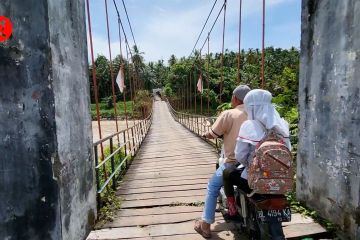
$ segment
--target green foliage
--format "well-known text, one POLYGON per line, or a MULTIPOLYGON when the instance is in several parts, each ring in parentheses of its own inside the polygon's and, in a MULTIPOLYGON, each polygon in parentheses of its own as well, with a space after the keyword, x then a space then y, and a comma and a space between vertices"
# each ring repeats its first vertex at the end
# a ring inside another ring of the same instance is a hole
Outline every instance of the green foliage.
MULTIPOLYGON (((154 84, 153 82, 156 77, 151 70, 151 66, 144 63, 143 52, 140 52, 136 45, 132 50, 132 58, 130 62, 123 58, 119 55, 114 58, 111 63, 106 57, 102 55, 98 55, 95 61, 96 77, 97 82, 98 98, 101 99, 113 96, 112 95, 112 75, 114 81, 115 93, 117 99, 122 99, 124 94, 126 94, 126 99, 130 99, 131 95, 134 90, 130 89, 130 85, 133 89, 135 84, 134 82, 137 77, 140 81, 141 85, 148 89, 152 89, 154 84), (125 93, 120 93, 118 86, 115 82, 117 76, 121 65, 125 66, 124 67, 125 81, 125 93), (110 64, 112 64, 112 74, 110 64)), ((95 103, 95 98, 93 78, 93 70, 94 66, 91 65, 89 68, 89 79, 91 95, 91 103, 95 103)), ((113 104, 109 102, 109 107, 113 104)))
MULTIPOLYGON (((229 102, 234 88, 238 85, 237 68, 237 53, 226 50, 224 56, 224 70, 222 74, 221 69, 221 54, 215 53, 211 53, 200 60, 198 51, 193 57, 177 59, 173 54, 169 60, 169 66, 165 66, 163 62, 153 63, 148 63, 157 74, 158 83, 165 87, 166 94, 171 97, 178 96, 184 96, 184 92, 190 93, 190 97, 194 99, 194 90, 200 74, 202 75, 204 90, 203 94, 196 93, 197 101, 202 96, 206 103, 208 92, 212 109, 215 110, 220 103, 220 90, 222 87, 222 93, 221 98, 222 102, 229 102)), ((265 50, 265 88, 273 93, 275 103, 281 107, 281 114, 283 115, 290 109, 297 106, 297 97, 299 66, 299 52, 296 48, 284 49, 270 47, 265 50)), ((261 52, 258 48, 240 52, 241 62, 240 79, 242 84, 246 84, 253 88, 260 88, 261 52)))
POLYGON ((292 210, 301 214, 305 216, 308 216, 312 218, 327 229, 327 231, 331 233, 337 230, 338 227, 333 223, 321 217, 316 211, 306 207, 297 200, 294 192, 291 192, 286 196, 288 201, 290 202, 292 210))
POLYGON ((164 88, 163 90, 166 97, 171 97, 173 94, 172 88, 171 88, 170 84, 167 84, 164 88))
MULTIPOLYGON (((99 107, 101 118, 112 119, 114 119, 115 114, 114 111, 112 104, 112 97, 107 97, 109 98, 105 98, 99 103, 99 107), (111 102, 111 106, 109 106, 109 102, 111 102)), ((117 102, 116 107, 117 105, 117 113, 119 118, 125 118, 125 110, 123 102, 117 102)), ((127 101, 126 104, 127 111, 129 118, 133 118, 132 114, 133 110, 132 111, 133 106, 133 102, 131 101, 127 101)), ((96 108, 96 104, 91 104, 91 116, 92 120, 96 120, 97 118, 96 108)))
MULTIPOLYGON (((99 173, 100 186, 102 186, 105 182, 106 181, 105 174, 105 170, 108 178, 112 173, 111 160, 109 160, 103 165, 104 167, 99 168, 99 173)), ((122 149, 117 152, 114 156, 114 163, 115 169, 119 166, 125 157, 126 156, 125 152, 125 148, 123 147, 122 149)), ((111 154, 110 147, 108 146, 106 147, 104 147, 104 159, 105 159, 111 154)), ((122 169, 123 170, 124 170, 126 166, 126 164, 123 164, 123 166, 119 171, 116 176, 116 178, 118 178, 123 175, 122 169)), ((118 149, 116 146, 114 146, 113 151, 114 152, 118 149)), ((129 158, 128 161, 129 163, 131 160, 131 158, 129 158)), ((100 149, 100 145, 98 148, 100 149)), ((99 153, 99 157, 101 156, 99 153)))
POLYGON ((225 110, 227 110, 232 108, 231 103, 224 103, 220 105, 217 107, 217 112, 221 112, 225 110))
POLYGON ((116 211, 120 209, 121 207, 121 201, 119 197, 114 194, 116 193, 112 190, 108 190, 104 195, 103 193, 101 197, 103 204, 103 205, 99 211, 98 216, 98 222, 97 224, 101 226, 102 225, 106 223, 106 222, 113 221, 116 211))
MULTIPOLYGON (((98 218, 99 220, 98 224, 103 224, 109 221, 112 221, 115 213, 121 206, 121 200, 116 196, 114 191, 112 188, 112 180, 101 194, 102 207, 99 212, 98 218)), ((100 183, 100 187, 104 184, 106 180, 105 176, 106 174, 108 178, 112 173, 111 160, 108 160, 98 171, 100 183)), ((126 156, 125 151, 125 147, 122 147, 114 156, 114 170, 121 164, 126 156)), ((121 179, 125 175, 126 167, 125 161, 118 172, 114 177, 114 180, 117 181, 121 179)), ((110 147, 104 147, 104 160, 111 154, 110 147)), ((132 160, 132 156, 127 159, 128 165, 132 160)), ((114 146, 114 153, 118 148, 114 146)))
POLYGON ((138 92, 137 90, 134 100, 135 104, 134 107, 134 111, 135 117, 144 119, 145 117, 149 115, 152 109, 152 98, 148 90, 139 90, 138 92))

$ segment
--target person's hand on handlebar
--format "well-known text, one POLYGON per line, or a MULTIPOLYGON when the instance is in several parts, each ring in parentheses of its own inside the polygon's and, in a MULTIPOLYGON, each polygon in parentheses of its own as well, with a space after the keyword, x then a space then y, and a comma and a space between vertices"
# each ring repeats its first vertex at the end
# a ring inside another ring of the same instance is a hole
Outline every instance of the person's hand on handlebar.
POLYGON ((201 136, 202 138, 209 139, 213 139, 214 137, 208 132, 207 132, 201 136))

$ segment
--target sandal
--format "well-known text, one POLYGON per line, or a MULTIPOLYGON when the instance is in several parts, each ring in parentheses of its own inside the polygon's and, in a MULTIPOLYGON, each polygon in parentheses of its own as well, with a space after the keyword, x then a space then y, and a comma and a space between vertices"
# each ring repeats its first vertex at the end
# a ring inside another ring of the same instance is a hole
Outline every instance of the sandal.
POLYGON ((201 228, 202 220, 197 220, 195 221, 194 230, 198 233, 203 237, 206 238, 211 238, 211 232, 206 232, 201 228))

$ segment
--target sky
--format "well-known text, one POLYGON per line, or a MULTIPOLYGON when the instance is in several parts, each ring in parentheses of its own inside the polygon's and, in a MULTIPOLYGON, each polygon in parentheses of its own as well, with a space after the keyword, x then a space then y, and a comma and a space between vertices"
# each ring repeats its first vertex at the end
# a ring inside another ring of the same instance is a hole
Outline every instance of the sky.
MULTIPOLYGON (((145 62, 163 59, 166 63, 172 53, 178 58, 190 55, 199 34, 215 0, 125 0, 125 2, 133 30, 136 42, 140 51, 144 53, 145 62)), ((266 27, 265 46, 270 46, 282 48, 300 47, 300 30, 301 0, 266 0, 266 27)), ((245 50, 251 48, 261 48, 262 24, 262 0, 243 0, 242 17, 241 48, 245 50)), ((90 10, 95 58, 99 53, 109 58, 105 11, 105 0, 90 0, 90 10)), ((234 51, 238 51, 239 18, 239 0, 227 0, 225 43, 225 48, 234 51)), ((112 0, 108 0, 109 21, 110 29, 110 38, 113 57, 120 53, 120 46, 116 11, 112 0)), ((210 35, 210 52, 220 52, 222 43, 223 12, 210 35)), ((204 42, 218 12, 223 4, 223 0, 218 0, 213 12, 196 48, 200 48, 204 42)), ((120 14, 130 45, 134 45, 121 0, 115 0, 118 6, 120 14)), ((123 53, 125 54, 124 42, 123 44, 123 53)), ((203 51, 208 51, 206 45, 203 51)))

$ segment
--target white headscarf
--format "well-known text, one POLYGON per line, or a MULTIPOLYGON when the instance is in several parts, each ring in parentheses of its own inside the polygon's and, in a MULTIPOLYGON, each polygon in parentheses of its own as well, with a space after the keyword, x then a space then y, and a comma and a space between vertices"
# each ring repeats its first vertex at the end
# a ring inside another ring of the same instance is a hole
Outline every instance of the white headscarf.
POLYGON ((254 89, 249 92, 246 96, 244 100, 245 109, 248 115, 248 120, 240 127, 239 137, 245 140, 250 140, 254 142, 262 140, 265 134, 265 129, 269 130, 270 129, 275 128, 276 132, 281 135, 285 138, 289 138, 289 126, 287 122, 281 117, 275 108, 271 103, 272 97, 271 93, 265 90, 259 89, 254 89))

